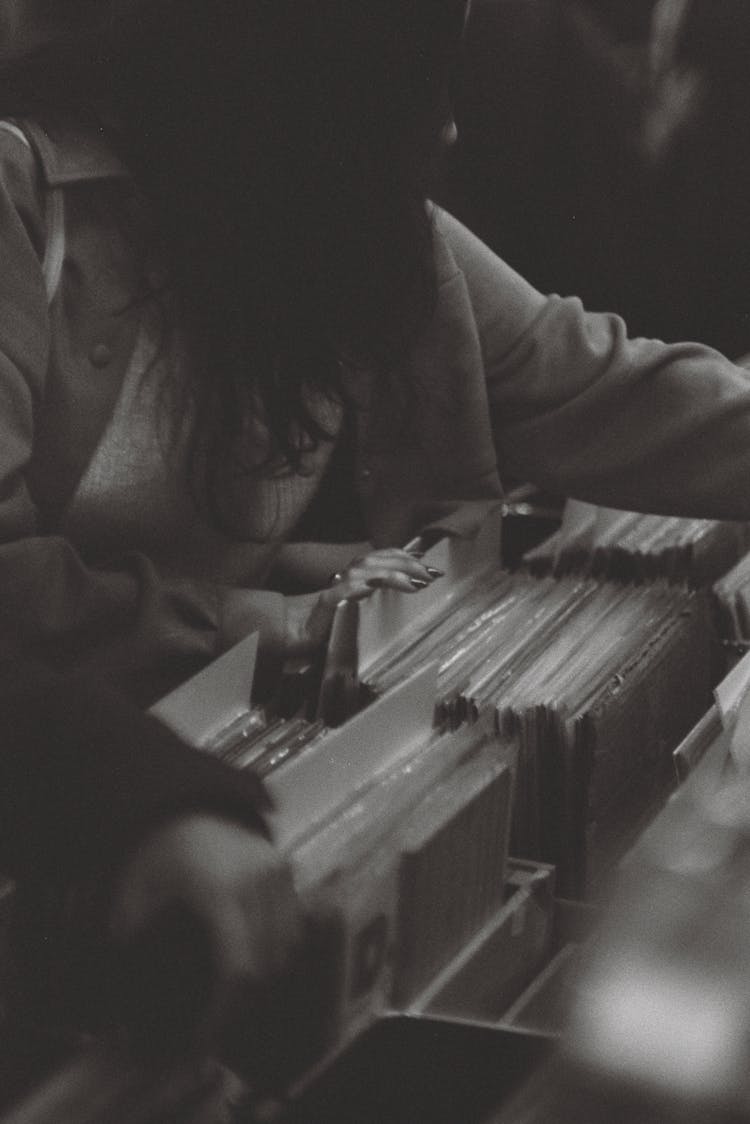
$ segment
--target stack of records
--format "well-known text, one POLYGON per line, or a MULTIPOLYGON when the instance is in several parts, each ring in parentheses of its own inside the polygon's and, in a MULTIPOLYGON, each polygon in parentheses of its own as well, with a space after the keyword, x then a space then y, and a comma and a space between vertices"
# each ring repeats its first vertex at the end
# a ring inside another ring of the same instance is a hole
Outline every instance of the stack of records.
POLYGON ((674 582, 686 582, 692 585, 710 584, 734 565, 750 547, 750 532, 747 524, 640 514, 600 507, 568 500, 561 527, 555 534, 525 554, 523 563, 535 574, 587 573, 601 578, 623 580, 649 580, 662 577, 674 582))
POLYGON ((437 669, 434 663, 405 678, 391 691, 335 729, 301 717, 276 718, 249 704, 252 653, 239 647, 225 657, 221 675, 209 668, 156 706, 155 713, 184 733, 198 712, 203 726, 193 731, 200 748, 239 769, 252 769, 264 778, 273 806, 267 820, 277 847, 291 862, 297 889, 311 916, 326 919, 314 981, 329 1009, 322 1046, 332 1050, 388 1007, 409 1004, 503 907, 518 744, 515 734, 502 735, 489 711, 475 723, 453 730, 436 729, 433 722, 437 669))
POLYGON ((207 667, 160 700, 151 709, 151 713, 181 736, 186 742, 240 769, 251 768, 263 778, 315 743, 325 732, 323 721, 311 721, 301 716, 285 717, 252 704, 251 697, 257 651, 257 634, 251 634, 207 667))
POLYGON ((750 555, 745 555, 722 577, 713 586, 717 611, 719 631, 723 639, 730 643, 746 649, 750 642, 750 555))
MULTIPOLYGON (((308 774, 346 771, 368 738, 409 742, 409 730, 397 728, 390 715, 399 711, 399 700, 423 674, 410 678, 368 710, 335 731, 303 718, 269 718, 261 709, 252 709, 203 747, 238 769, 251 769, 268 780, 282 819, 294 821, 289 849, 299 890, 318 908, 322 897, 337 912, 340 969, 335 1024, 355 1027, 377 1007, 408 1004, 503 905, 518 739, 512 731, 502 736, 489 710, 475 723, 453 730, 434 729, 431 720, 435 683, 433 665, 422 737, 403 757, 396 746, 396 764, 378 768, 377 759, 341 804, 333 797, 321 813, 314 781, 305 795, 308 774), (307 820, 284 811, 292 802, 307 806, 307 820)), ((334 777, 328 776, 329 793, 335 789, 334 777)), ((284 842, 287 832, 282 823, 278 833, 284 842)))
POLYGON ((295 844, 291 851, 299 893, 318 907, 322 900, 339 915, 341 948, 336 1024, 351 1033, 371 1018, 373 1011, 407 1005, 503 906, 512 802, 512 789, 517 750, 512 739, 499 738, 491 720, 455 732, 433 733, 416 753, 366 787, 357 797, 295 844))
POLYGON ((706 603, 702 596, 662 581, 640 586, 598 582, 588 577, 536 578, 527 573, 485 573, 412 641, 395 645, 368 668, 366 688, 372 696, 383 693, 428 661, 438 661, 437 716, 449 728, 491 711, 502 734, 519 737, 520 750, 512 845, 514 854, 556 864, 562 893, 580 895, 597 877, 598 869, 619 851, 673 778, 671 751, 710 704, 715 665, 706 603))
POLYGON ((261 777, 265 777, 318 741, 327 730, 321 721, 310 721, 302 717, 287 718, 281 717, 269 717, 263 709, 254 708, 228 729, 221 731, 219 735, 203 748, 238 769, 251 769, 261 777))

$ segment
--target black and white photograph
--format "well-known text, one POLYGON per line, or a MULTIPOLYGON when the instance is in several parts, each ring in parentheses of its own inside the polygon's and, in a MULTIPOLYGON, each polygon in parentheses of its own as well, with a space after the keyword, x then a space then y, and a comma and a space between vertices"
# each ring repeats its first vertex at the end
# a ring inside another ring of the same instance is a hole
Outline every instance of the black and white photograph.
POLYGON ((746 0, 0 0, 0 1124, 750 1124, 750 3, 746 0))

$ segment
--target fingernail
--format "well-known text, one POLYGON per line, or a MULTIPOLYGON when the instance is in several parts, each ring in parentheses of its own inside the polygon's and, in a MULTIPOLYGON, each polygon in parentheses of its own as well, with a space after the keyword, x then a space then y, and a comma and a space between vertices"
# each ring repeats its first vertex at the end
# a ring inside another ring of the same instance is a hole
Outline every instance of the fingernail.
POLYGON ((429 576, 434 579, 439 577, 444 576, 444 571, 431 567, 426 567, 426 570, 429 576))
POLYGON ((411 578, 409 579, 411 586, 415 589, 421 589, 426 588, 429 584, 429 582, 418 578, 411 578))

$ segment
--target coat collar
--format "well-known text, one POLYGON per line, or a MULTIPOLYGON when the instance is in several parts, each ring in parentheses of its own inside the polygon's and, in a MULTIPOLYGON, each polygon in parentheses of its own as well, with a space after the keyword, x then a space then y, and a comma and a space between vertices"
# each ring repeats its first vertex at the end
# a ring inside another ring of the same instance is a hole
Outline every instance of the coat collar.
POLYGON ((39 159, 43 176, 48 186, 55 187, 82 182, 116 178, 127 178, 129 174, 124 164, 114 150, 103 126, 94 120, 87 122, 68 121, 39 123, 25 120, 20 123, 23 130, 32 140, 39 159))

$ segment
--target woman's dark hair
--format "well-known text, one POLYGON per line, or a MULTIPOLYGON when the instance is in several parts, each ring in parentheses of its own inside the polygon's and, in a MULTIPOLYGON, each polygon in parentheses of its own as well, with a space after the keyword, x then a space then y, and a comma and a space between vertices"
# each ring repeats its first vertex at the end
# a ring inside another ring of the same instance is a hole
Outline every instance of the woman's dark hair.
POLYGON ((448 112, 448 88, 463 25, 466 0, 67 0, 77 30, 0 76, 0 114, 98 106, 116 123, 125 157, 153 205, 201 374, 195 385, 211 495, 226 449, 240 450, 244 425, 261 411, 273 438, 264 463, 280 455, 298 469, 301 451, 327 437, 307 406, 311 387, 339 397, 341 363, 374 365, 386 377, 399 366, 432 313, 435 295, 431 226, 424 206, 436 142, 448 112))

